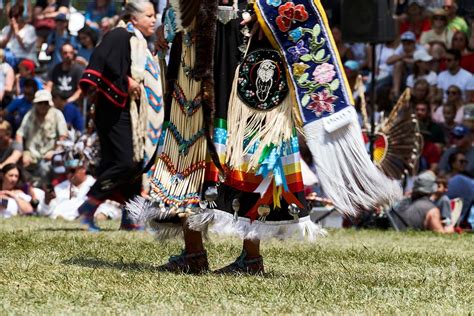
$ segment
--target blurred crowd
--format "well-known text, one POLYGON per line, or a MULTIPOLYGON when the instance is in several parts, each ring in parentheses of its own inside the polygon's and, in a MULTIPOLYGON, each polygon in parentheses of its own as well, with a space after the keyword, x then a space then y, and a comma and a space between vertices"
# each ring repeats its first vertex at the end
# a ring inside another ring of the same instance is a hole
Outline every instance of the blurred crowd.
MULTIPOLYGON (((119 19, 121 3, 108 0, 89 1, 84 11, 78 11, 66 0, 38 0, 34 1, 1 1, 1 11, 9 18, 0 35, 0 140, 1 198, 0 217, 37 213, 42 215, 72 219, 76 218, 74 199, 82 201, 94 180, 93 171, 98 156, 91 119, 93 109, 81 93, 78 83, 94 49, 104 35, 114 27, 119 19)), ((435 182, 441 184, 428 195, 437 193, 450 199, 460 198, 463 202, 462 224, 466 227, 474 224, 474 214, 471 210, 474 196, 474 145, 474 10, 468 1, 440 0, 394 0, 394 14, 397 36, 393 41, 376 45, 374 51, 367 43, 348 43, 343 41, 343 35, 337 19, 332 16, 332 32, 350 83, 354 85, 357 77, 361 76, 367 88, 366 97, 370 99, 371 70, 375 68, 376 118, 386 117, 406 87, 411 90, 411 105, 416 116, 424 139, 424 145, 419 164, 419 173, 429 170, 435 175, 435 182)), ((110 202, 99 215, 104 218, 114 218, 120 215, 119 206, 110 202)), ((157 1, 157 12, 161 12, 167 1, 157 1)), ((406 192, 414 191, 410 181, 406 181, 406 192)), ((449 220, 449 213, 445 211, 440 220, 449 220)))

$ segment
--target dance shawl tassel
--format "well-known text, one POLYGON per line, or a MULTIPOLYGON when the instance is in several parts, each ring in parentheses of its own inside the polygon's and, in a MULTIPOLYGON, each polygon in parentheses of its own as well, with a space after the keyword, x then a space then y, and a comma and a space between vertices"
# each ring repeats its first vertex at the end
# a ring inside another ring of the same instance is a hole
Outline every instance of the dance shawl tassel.
POLYGON ((356 113, 352 106, 353 102, 340 60, 323 8, 318 0, 296 0, 287 2, 262 0, 256 0, 255 9, 260 23, 266 35, 284 57, 291 90, 296 98, 295 103, 298 107, 299 118, 315 162, 318 177, 325 193, 335 204, 339 211, 354 214, 360 209, 389 204, 401 198, 401 189, 398 183, 384 176, 370 160, 363 142, 361 129, 357 121, 356 113))

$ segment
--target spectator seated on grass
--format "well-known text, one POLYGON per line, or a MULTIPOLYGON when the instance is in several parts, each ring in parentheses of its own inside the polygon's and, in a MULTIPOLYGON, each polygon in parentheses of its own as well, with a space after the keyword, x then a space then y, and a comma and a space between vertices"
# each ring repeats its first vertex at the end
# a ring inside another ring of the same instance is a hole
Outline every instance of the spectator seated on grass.
MULTIPOLYGON (((74 159, 66 160, 65 165, 67 173, 67 180, 63 181, 52 188, 46 190, 45 199, 38 205, 38 215, 47 216, 54 219, 61 218, 70 221, 77 219, 79 217, 78 208, 87 198, 87 194, 90 188, 96 181, 92 176, 87 174, 87 165, 80 155, 76 155, 74 159)), ((107 201, 99 207, 95 215, 96 219, 100 220, 104 219, 117 219, 121 215, 121 210, 118 203, 107 201)))
POLYGON ((448 189, 447 187, 448 183, 446 177, 441 176, 437 176, 436 179, 437 191, 432 194, 431 199, 436 206, 441 212, 441 218, 445 226, 446 225, 454 224, 456 223, 452 223, 451 216, 451 205, 450 200, 446 193, 447 193, 448 189))
POLYGON ((32 198, 22 190, 23 184, 22 173, 21 175, 20 168, 15 164, 6 164, 1 170, 0 181, 1 179, 0 202, 0 217, 7 218, 18 215, 25 215, 33 213, 33 208, 30 202, 32 198))
POLYGON ((441 173, 448 174, 454 171, 453 170, 449 163, 449 158, 455 153, 462 153, 465 157, 467 161, 467 165, 465 167, 466 172, 472 176, 474 173, 474 147, 472 144, 472 132, 467 126, 463 125, 457 125, 452 131, 452 135, 454 143, 454 146, 446 150, 443 154, 440 160, 438 167, 441 173))
POLYGON ((75 131, 82 132, 84 128, 84 120, 83 116, 78 107, 75 103, 67 103, 67 93, 63 92, 56 88, 54 88, 52 93, 54 106, 62 112, 64 116, 69 128, 73 128, 75 131))
MULTIPOLYGON (((447 194, 451 199, 456 198, 461 198, 463 202, 463 206, 460 218, 459 223, 462 228, 473 229, 472 223, 469 223, 468 220, 472 214, 470 214, 472 211, 474 200, 474 180, 472 176, 465 172, 462 171, 452 175, 448 182, 448 187, 447 194)), ((466 161, 465 157, 461 154, 457 154, 456 156, 457 162, 455 163, 466 165, 466 161)))
POLYGON ((77 101, 81 95, 81 91, 79 88, 78 84, 84 70, 84 67, 75 62, 76 56, 74 47, 70 43, 66 43, 61 47, 62 61, 52 68, 48 74, 47 89, 51 91, 55 88, 66 95, 68 103, 77 101))
POLYGON ((16 141, 23 146, 23 165, 31 174, 34 186, 39 187, 44 183, 50 183, 52 176, 52 167, 51 160, 55 152, 61 149, 57 142, 65 139, 68 133, 66 121, 61 111, 54 108, 51 94, 48 90, 40 90, 36 92, 33 102, 34 106, 25 116, 21 125, 16 134, 16 141))
POLYGON ((430 199, 430 196, 437 191, 436 178, 435 174, 430 171, 424 171, 415 178, 412 192, 410 197, 402 201, 393 208, 393 218, 396 225, 400 230, 414 229, 415 230, 427 230, 439 233, 453 233, 454 229, 453 225, 448 225, 444 226, 442 221, 440 209, 436 207, 430 199))
POLYGON ((6 107, 4 111, 4 115, 11 125, 12 125, 13 133, 17 130, 21 123, 24 117, 32 107, 33 101, 35 94, 38 90, 37 84, 35 80, 31 79, 28 79, 24 81, 23 95, 15 99, 6 107))
POLYGON ((41 79, 36 76, 35 75, 35 65, 33 61, 28 59, 24 59, 19 63, 18 68, 18 73, 16 76, 16 89, 17 95, 19 95, 23 94, 23 92, 24 84, 25 80, 31 79, 35 81, 37 85, 38 90, 40 90, 44 88, 41 79))
POLYGON ((13 140, 12 135, 12 129, 10 123, 4 120, 0 122, 0 169, 2 169, 5 165, 10 164, 16 164, 21 157, 22 153, 22 148, 18 143, 13 140))
POLYGON ((9 21, 9 25, 5 26, 2 31, 0 37, 0 48, 6 48, 6 60, 14 69, 22 59, 29 59, 35 61, 37 60, 36 40, 37 40, 35 29, 32 25, 26 23, 23 16, 24 8, 22 4, 17 3, 10 8, 8 15, 9 21))

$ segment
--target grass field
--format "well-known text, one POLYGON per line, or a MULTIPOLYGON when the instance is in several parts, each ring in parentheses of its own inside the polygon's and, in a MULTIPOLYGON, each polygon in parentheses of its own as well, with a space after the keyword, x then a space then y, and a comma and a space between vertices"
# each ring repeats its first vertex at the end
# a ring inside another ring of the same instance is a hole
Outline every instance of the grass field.
MULTIPOLYGON (((180 252, 180 242, 157 244, 148 233, 128 233, 116 231, 117 222, 107 223, 105 232, 92 234, 77 230, 77 224, 38 218, 17 218, 0 221, 0 314, 106 314, 221 313, 241 314, 256 313, 350 313, 474 314, 474 234, 440 236, 429 233, 401 233, 378 231, 337 230, 313 244, 305 244, 270 242, 262 245, 267 273, 263 276, 220 276, 209 274, 199 276, 179 275, 157 272, 156 267, 165 261, 169 255, 180 252)), ((208 245, 211 268, 216 268, 230 262, 240 253, 240 242, 232 239, 219 239, 215 235, 208 245)))

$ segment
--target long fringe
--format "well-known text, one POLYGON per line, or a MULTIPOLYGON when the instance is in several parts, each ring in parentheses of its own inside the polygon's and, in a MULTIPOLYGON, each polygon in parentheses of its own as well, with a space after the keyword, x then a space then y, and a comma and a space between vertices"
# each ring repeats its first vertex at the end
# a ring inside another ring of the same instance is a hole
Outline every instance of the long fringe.
POLYGON ((248 167, 246 171, 256 169, 264 149, 271 144, 277 145, 291 138, 294 125, 293 124, 291 97, 288 95, 282 103, 276 108, 269 111, 261 111, 255 110, 247 106, 239 97, 237 93, 238 76, 240 67, 238 67, 234 76, 233 87, 229 102, 228 121, 227 162, 230 167, 239 169, 244 162, 243 157, 252 150, 253 152, 252 156, 248 162, 248 167), (251 140, 244 145, 245 140, 251 140))
MULTIPOLYGON (((180 200, 175 206, 182 206, 196 202, 191 198, 186 198, 190 194, 200 194, 204 177, 204 168, 198 169, 193 172, 187 177, 176 183, 173 179, 173 175, 163 160, 158 156, 153 177, 158 180, 163 186, 164 190, 151 182, 152 190, 163 195, 173 196, 180 200)), ((182 155, 179 150, 179 145, 172 133, 168 132, 165 136, 163 151, 170 159, 174 169, 181 173, 194 164, 205 160, 207 146, 205 137, 199 137, 195 143, 191 145, 187 154, 182 155)), ((172 100, 170 115, 170 122, 175 125, 179 133, 185 140, 189 140, 203 128, 203 107, 199 108, 191 117, 183 114, 176 100, 172 100)), ((188 100, 194 99, 202 90, 202 82, 194 80, 188 76, 184 68, 180 66, 178 70, 178 82, 188 100)), ((182 61, 189 67, 193 68, 196 63, 196 56, 195 45, 188 47, 182 46, 182 61)))
POLYGON ((129 215, 129 216, 134 222, 143 223, 149 222, 153 220, 164 220, 168 219, 172 217, 172 213, 168 210, 165 211, 161 210, 159 206, 152 202, 152 201, 140 196, 136 196, 135 198, 126 203, 125 208, 129 215))
POLYGON ((232 215, 223 211, 214 209, 210 209, 205 212, 190 216, 187 220, 188 229, 205 232, 210 232, 222 235, 230 235, 237 236, 242 239, 251 240, 267 240, 275 238, 280 240, 289 239, 294 239, 300 241, 314 241, 317 237, 326 235, 326 231, 310 220, 309 216, 302 218, 297 221, 271 222, 250 221, 249 219, 240 217, 236 222, 232 215))
POLYGON ((388 178, 372 163, 364 145, 360 126, 354 116, 350 123, 330 133, 324 129, 323 120, 319 120, 308 124, 303 127, 306 135, 308 146, 312 152, 318 177, 325 193, 334 203, 338 210, 345 213, 356 214, 358 209, 363 208, 368 209, 382 205, 389 205, 402 198, 402 191, 400 185, 395 181, 388 178))

